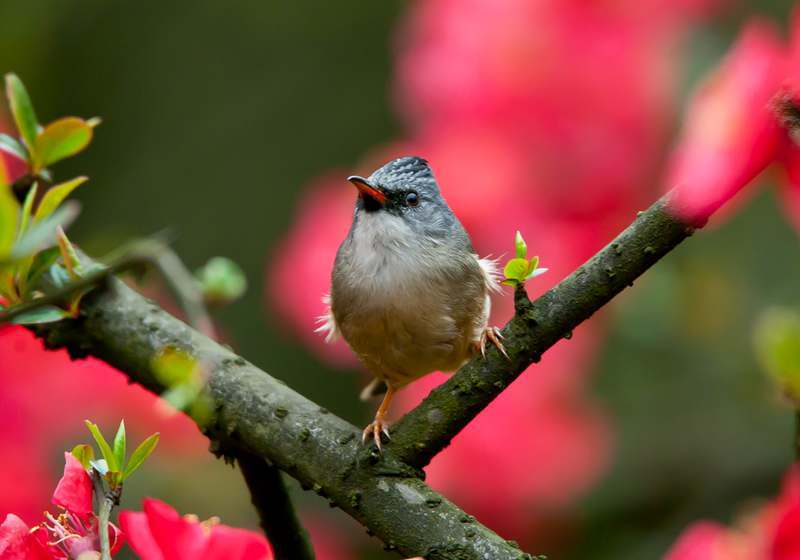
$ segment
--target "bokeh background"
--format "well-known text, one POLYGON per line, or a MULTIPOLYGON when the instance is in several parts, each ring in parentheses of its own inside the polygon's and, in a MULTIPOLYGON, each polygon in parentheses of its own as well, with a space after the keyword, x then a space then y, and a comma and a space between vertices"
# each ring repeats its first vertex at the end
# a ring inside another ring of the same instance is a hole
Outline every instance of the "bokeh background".
MULTIPOLYGON (((173 3, 79 0, 8 0, 0 3, 0 70, 17 72, 27 84, 42 121, 69 114, 104 118, 89 151, 55 168, 60 179, 88 173, 92 181, 77 192, 84 209, 70 236, 91 254, 102 255, 128 240, 167 230, 188 266, 198 267, 213 255, 226 255, 243 266, 251 286, 242 300, 215 313, 225 339, 241 354, 328 409, 361 426, 374 409, 356 398, 367 378, 343 345, 325 347, 313 332, 336 247, 347 231, 354 194, 343 179, 352 172, 366 173, 397 154, 414 153, 429 158, 446 196, 484 254, 509 254, 516 228, 551 271, 528 288, 534 296, 564 277, 667 188, 664 170, 689 94, 701 78, 717 65, 745 22, 757 15, 784 27, 793 6, 788 0, 737 2, 722 0, 477 0, 173 3)), ((686 526, 700 517, 730 522, 748 503, 775 495, 791 457, 792 413, 756 362, 752 334, 759 316, 771 306, 799 307, 797 236, 772 189, 766 187, 676 251, 522 377, 428 469, 432 484, 498 532, 552 558, 659 558, 686 526)), ((100 362, 71 363, 62 353, 47 353, 22 329, 4 329, 0 337, 0 515, 14 510, 30 523, 37 522, 62 468, 62 451, 88 439, 81 420, 92 417, 109 432, 123 415, 135 439, 157 429, 165 435, 155 457, 127 488, 122 507, 137 509, 146 494, 204 518, 217 514, 228 525, 257 526, 240 474, 206 452, 207 443, 186 420, 167 411, 100 362)), ((291 483, 322 560, 395 558, 340 512, 291 483)), ((410 407, 442 378, 434 375, 406 389, 400 409, 410 407)), ((510 293, 497 298, 495 322, 502 324, 511 312, 510 293)))

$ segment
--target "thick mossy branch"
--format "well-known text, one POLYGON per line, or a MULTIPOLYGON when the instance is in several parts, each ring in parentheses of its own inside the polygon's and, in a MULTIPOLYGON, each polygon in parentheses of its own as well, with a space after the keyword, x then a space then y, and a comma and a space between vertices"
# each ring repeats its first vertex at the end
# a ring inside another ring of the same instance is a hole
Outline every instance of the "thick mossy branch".
MULTIPOLYGON (((495 349, 487 353, 487 359, 476 356, 444 384, 433 390, 421 404, 410 412, 393 428, 390 449, 399 460, 421 469, 438 453, 474 418, 532 363, 539 362, 543 353, 563 338, 569 338, 574 328, 591 316, 693 232, 692 228, 678 218, 670 206, 670 195, 666 195, 647 210, 640 213, 635 221, 607 246, 561 282, 531 304, 521 287, 515 294, 516 315, 503 329, 504 343, 511 360, 506 360, 495 349)), ((513 452, 513 445, 509 444, 509 452, 513 452)))
POLYGON ((96 356, 122 371, 133 381, 158 394, 166 390, 153 367, 154 359, 167 347, 179 348, 200 360, 208 372, 208 389, 214 407, 212 420, 200 427, 212 441, 212 451, 234 456, 243 451, 270 462, 358 520, 389 547, 408 557, 421 556, 429 560, 468 560, 477 559, 521 560, 529 557, 432 490, 419 478, 420 472, 396 460, 390 451, 382 455, 360 443, 360 430, 312 402, 226 348, 194 330, 115 279, 110 279, 104 289, 88 294, 83 301, 81 318, 36 328, 49 348, 67 347, 73 357, 96 356))
POLYGON ((272 546, 276 560, 314 560, 315 556, 308 534, 298 518, 280 471, 259 457, 240 451, 237 455, 237 460, 251 495, 253 504, 258 513, 261 526, 272 546))

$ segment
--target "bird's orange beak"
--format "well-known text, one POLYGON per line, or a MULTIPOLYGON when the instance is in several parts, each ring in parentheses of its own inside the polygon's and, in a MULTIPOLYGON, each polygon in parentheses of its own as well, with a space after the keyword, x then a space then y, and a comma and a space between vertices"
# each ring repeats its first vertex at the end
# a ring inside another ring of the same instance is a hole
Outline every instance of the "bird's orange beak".
POLYGON ((383 190, 378 187, 371 185, 365 178, 358 176, 351 176, 346 179, 357 188, 362 196, 367 196, 378 202, 382 205, 386 202, 387 197, 383 190))

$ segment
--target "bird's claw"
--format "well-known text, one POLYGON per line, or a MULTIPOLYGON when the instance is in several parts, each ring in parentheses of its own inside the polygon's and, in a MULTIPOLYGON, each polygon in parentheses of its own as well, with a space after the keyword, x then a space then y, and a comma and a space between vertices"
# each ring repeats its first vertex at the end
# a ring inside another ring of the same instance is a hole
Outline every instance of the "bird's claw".
POLYGON ((388 428, 388 424, 378 419, 376 419, 365 428, 362 433, 362 443, 366 443, 368 439, 371 435, 379 451, 382 451, 382 447, 381 436, 382 434, 386 436, 387 440, 391 439, 388 428))
POLYGON ((486 356, 486 346, 487 340, 492 343, 505 358, 510 361, 510 357, 506 351, 502 341, 504 337, 498 328, 493 326, 487 326, 481 335, 479 347, 484 360, 486 356))

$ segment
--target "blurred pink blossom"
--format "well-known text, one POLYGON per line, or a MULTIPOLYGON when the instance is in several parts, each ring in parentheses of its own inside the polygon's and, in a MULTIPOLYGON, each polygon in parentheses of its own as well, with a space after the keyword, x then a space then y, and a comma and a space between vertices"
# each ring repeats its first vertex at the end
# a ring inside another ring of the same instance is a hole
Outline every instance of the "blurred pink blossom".
MULTIPOLYGON (((430 161, 445 198, 468 230, 479 254, 501 257, 511 252, 515 229, 521 229, 532 252, 552 271, 529 286, 532 297, 552 286, 603 245, 653 196, 670 119, 681 38, 693 19, 713 11, 721 2, 652 0, 535 2, 524 0, 431 0, 414 4, 398 36, 396 100, 409 128, 407 137, 375 150, 351 172, 366 173, 399 155, 420 154, 430 161)), ((428 469, 431 483, 491 525, 517 538, 529 534, 537 512, 565 508, 597 479, 605 465, 612 437, 602 414, 583 394, 584 380, 599 340, 596 327, 579 328, 572 341, 561 343, 521 377, 439 455, 428 469)), ((349 227, 355 196, 341 173, 324 177, 310 186, 298 201, 298 216, 288 235, 269 260, 269 299, 289 328, 323 357, 341 365, 355 362, 343 343, 327 348, 313 332, 315 319, 324 309, 319 297, 328 290, 335 251, 349 227), (299 277, 304 289, 296 289, 299 277)), ((398 395, 398 413, 411 407, 445 377, 436 373, 414 383, 398 395)), ((492 322, 502 324, 513 312, 510 292, 494 299, 492 322)))
POLYGON ((699 521, 687 528, 667 554, 664 560, 795 560, 800 557, 800 468, 796 464, 787 473, 779 497, 775 500, 740 518, 734 526, 730 528, 715 522, 699 521))
POLYGON ((30 521, 37 518, 54 480, 48 466, 52 448, 75 444, 74 437, 90 438, 83 426, 83 419, 91 418, 109 431, 115 430, 121 418, 125 418, 129 427, 129 437, 142 439, 155 431, 161 431, 161 454, 172 454, 205 456, 207 442, 190 420, 182 415, 165 417, 156 397, 139 386, 129 384, 124 375, 99 360, 91 359, 72 361, 65 351, 47 351, 32 333, 21 327, 1 327, 0 334, 0 422, 3 426, 3 443, 0 447, 0 507, 30 521))
POLYGON ((783 47, 773 27, 763 22, 754 22, 747 27, 720 67, 701 86, 690 103, 682 135, 674 155, 666 184, 677 187, 676 205, 686 220, 702 222, 713 212, 745 186, 771 163, 777 155, 781 139, 781 133, 770 102, 777 92, 784 75, 785 66, 783 47))

